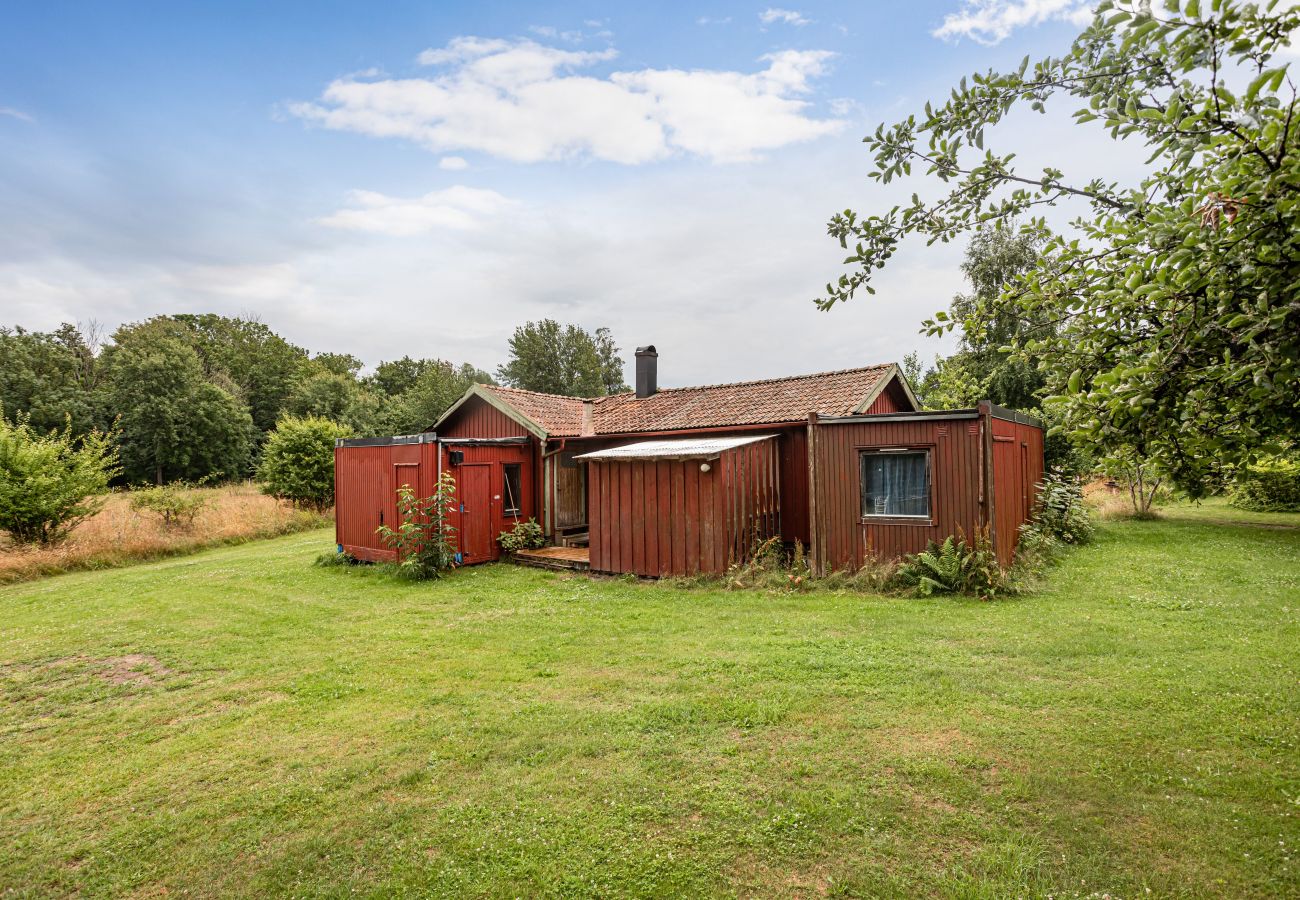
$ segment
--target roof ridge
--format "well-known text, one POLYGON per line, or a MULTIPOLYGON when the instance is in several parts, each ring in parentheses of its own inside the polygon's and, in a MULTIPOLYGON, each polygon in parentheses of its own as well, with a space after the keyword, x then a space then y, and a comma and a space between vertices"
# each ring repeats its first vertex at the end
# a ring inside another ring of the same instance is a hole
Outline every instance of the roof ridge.
POLYGON ((549 398, 584 401, 588 399, 604 399, 602 398, 584 398, 554 393, 537 391, 496 384, 477 383, 479 386, 491 389, 507 391, 513 393, 517 393, 549 398))
MULTIPOLYGON (((800 375, 776 377, 743 381, 665 388, 658 388, 656 395, 670 392, 747 386, 780 382, 787 382, 887 369, 896 366, 898 363, 881 363, 867 366, 810 373, 800 375)), ((635 392, 629 391, 597 398, 597 402, 628 396, 633 396, 635 392)))

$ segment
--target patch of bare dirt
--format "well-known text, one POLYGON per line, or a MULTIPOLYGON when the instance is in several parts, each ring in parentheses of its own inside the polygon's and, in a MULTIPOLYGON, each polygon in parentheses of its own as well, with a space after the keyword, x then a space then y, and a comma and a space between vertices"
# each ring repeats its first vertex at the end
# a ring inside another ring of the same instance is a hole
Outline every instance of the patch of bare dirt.
POLYGON ((113 684, 120 685, 124 684, 149 685, 166 676, 172 674, 172 670, 166 667, 155 657, 143 654, 130 654, 91 662, 92 667, 98 669, 97 673, 99 677, 113 684))
POLYGON ((971 750, 975 745, 973 741, 959 729, 951 728, 927 731, 899 728, 887 728, 879 731, 876 737, 879 742, 894 751, 906 754, 950 755, 954 753, 971 750))
POLYGON ((21 663, 7 663, 0 666, 0 679, 29 680, 45 687, 53 687, 88 674, 115 685, 151 685, 174 672, 152 655, 135 653, 119 656, 100 658, 78 655, 62 657, 37 662, 21 663))
POLYGON ((739 897, 759 897, 784 896, 798 898, 816 898, 828 896, 835 884, 825 865, 818 863, 809 868, 786 870, 773 866, 766 862, 748 858, 738 860, 732 868, 730 874, 732 881, 737 883, 739 897))

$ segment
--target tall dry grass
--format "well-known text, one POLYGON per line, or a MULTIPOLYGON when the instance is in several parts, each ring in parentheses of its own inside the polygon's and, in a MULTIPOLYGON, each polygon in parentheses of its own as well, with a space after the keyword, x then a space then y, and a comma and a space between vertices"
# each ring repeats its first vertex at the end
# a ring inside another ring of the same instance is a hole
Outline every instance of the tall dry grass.
POLYGON ((329 524, 331 518, 295 508, 262 494, 254 483, 245 483, 223 487, 194 489, 208 501, 190 527, 164 527, 160 518, 150 513, 131 509, 129 492, 113 493, 101 511, 79 525, 64 543, 48 548, 17 547, 0 533, 0 585, 71 571, 119 567, 136 562, 195 552, 205 548, 292 533, 329 524))

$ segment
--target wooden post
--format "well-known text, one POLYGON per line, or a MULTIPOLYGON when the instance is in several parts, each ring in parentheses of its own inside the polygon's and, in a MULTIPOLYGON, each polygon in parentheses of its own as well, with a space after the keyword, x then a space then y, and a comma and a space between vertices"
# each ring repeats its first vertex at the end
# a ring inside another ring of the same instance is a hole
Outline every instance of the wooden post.
POLYGON ((992 415, 993 404, 985 399, 978 404, 981 428, 983 464, 981 471, 982 490, 985 501, 986 524, 988 531, 988 538, 996 554, 997 548, 997 539, 995 514, 996 510, 994 472, 992 415))
POLYGON ((810 544, 808 551, 811 557, 811 568, 814 574, 820 576, 825 574, 825 553, 821 543, 822 537, 822 530, 819 525, 817 510, 817 491, 816 435, 818 415, 815 411, 808 414, 807 435, 808 499, 809 508, 808 513, 810 544))

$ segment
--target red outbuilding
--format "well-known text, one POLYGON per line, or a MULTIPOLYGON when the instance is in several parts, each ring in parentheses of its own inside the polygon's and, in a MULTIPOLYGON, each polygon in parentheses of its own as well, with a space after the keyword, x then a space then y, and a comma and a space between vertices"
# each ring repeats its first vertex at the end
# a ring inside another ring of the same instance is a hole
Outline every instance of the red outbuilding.
POLYGON ((769 535, 807 547, 814 566, 823 571, 860 565, 867 555, 898 556, 955 533, 988 530, 1002 562, 1010 561, 1021 524, 1028 518, 1042 472, 1042 428, 1026 416, 983 403, 978 409, 923 413, 897 365, 890 364, 793 377, 698 387, 658 389, 656 348, 637 348, 635 391, 591 400, 488 385, 475 385, 423 435, 372 441, 343 441, 335 452, 339 539, 341 550, 363 559, 392 559, 373 531, 396 513, 388 499, 405 479, 427 497, 443 471, 452 471, 458 486, 456 526, 464 563, 498 559, 497 535, 533 516, 564 559, 588 561, 596 571, 658 575, 724 571, 769 535))
POLYGON ((534 447, 527 438, 444 438, 428 433, 390 438, 346 439, 335 442, 336 538, 340 551, 366 561, 395 561, 397 554, 377 536, 380 525, 396 528, 399 523, 396 497, 400 487, 409 486, 420 499, 432 496, 443 473, 450 472, 456 481, 456 493, 449 523, 454 529, 461 562, 468 565, 499 559, 498 534, 536 515, 534 477, 534 447))
POLYGON ((589 560, 592 571, 659 576, 723 571, 757 545, 780 534, 779 464, 774 434, 642 441, 585 454, 576 458, 587 463, 590 516, 589 560))

